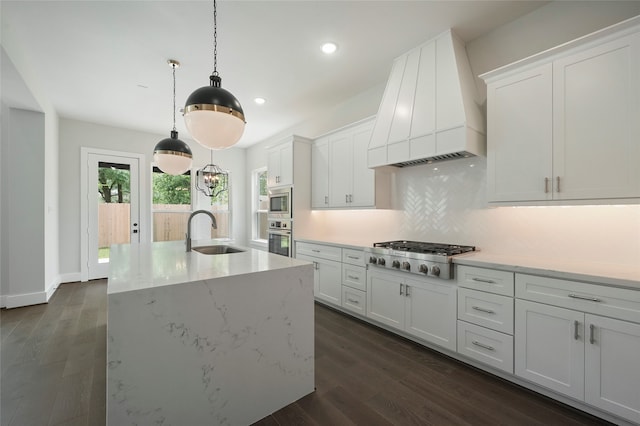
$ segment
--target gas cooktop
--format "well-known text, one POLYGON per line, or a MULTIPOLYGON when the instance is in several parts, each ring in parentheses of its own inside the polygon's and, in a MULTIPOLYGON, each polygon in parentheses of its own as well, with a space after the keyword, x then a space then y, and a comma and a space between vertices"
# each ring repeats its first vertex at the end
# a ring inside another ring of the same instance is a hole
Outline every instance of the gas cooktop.
POLYGON ((401 240, 393 241, 374 243, 373 247, 378 248, 384 248, 398 251, 402 251, 414 253, 422 253, 446 256, 451 256, 476 250, 474 246, 465 246, 439 243, 423 242, 401 240))
POLYGON ((476 247, 449 244, 400 240, 374 243, 372 247, 366 247, 365 251, 369 257, 368 262, 370 266, 412 273, 444 279, 453 279, 453 267, 452 260, 453 256, 475 251, 476 247))

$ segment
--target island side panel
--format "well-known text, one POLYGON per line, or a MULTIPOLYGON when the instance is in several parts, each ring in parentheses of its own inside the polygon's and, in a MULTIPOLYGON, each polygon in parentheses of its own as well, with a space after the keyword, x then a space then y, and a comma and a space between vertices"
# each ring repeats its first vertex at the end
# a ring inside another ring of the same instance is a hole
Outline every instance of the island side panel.
POLYGON ((153 424, 174 425, 231 425, 250 424, 312 392, 314 388, 314 330, 313 273, 311 264, 288 268, 122 293, 108 294, 107 424, 113 426, 153 424))

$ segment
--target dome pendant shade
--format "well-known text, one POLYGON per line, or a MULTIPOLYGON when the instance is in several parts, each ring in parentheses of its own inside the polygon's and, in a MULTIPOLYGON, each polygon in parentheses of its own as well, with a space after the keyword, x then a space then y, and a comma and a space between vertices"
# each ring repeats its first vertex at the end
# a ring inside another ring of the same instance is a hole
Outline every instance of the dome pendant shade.
POLYGON ((219 150, 227 148, 238 142, 244 132, 245 124, 243 109, 239 102, 234 95, 221 87, 221 78, 216 75, 210 75, 210 86, 204 86, 194 91, 188 98, 185 105, 184 116, 186 126, 190 134, 195 140, 206 148, 219 150))
POLYGON ((156 166, 165 173, 172 175, 180 175, 186 172, 190 169, 192 162, 192 153, 188 145, 184 142, 178 139, 178 132, 172 129, 170 138, 166 138, 157 143, 155 147, 153 156, 156 166))

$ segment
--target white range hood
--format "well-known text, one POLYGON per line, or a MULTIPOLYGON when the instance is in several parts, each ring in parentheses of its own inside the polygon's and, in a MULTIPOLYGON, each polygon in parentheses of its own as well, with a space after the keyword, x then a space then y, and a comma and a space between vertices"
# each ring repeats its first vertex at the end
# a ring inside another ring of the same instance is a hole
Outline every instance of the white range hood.
POLYGON ((485 119, 478 101, 477 89, 469 64, 464 43, 450 30, 399 57, 394 62, 379 109, 368 150, 368 164, 370 168, 385 166, 401 167, 486 154, 485 119))

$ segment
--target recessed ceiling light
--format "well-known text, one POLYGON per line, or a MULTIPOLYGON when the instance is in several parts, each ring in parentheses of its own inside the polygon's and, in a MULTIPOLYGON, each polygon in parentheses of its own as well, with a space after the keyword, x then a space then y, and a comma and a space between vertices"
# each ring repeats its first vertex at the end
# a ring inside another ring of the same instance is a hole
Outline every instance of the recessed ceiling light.
POLYGON ((265 99, 260 97, 256 97, 254 100, 255 103, 259 105, 261 105, 265 103, 266 101, 265 99))
POLYGON ((326 42, 328 43, 324 43, 321 47, 322 51, 326 54, 333 54, 337 49, 337 44, 332 42, 326 42))

